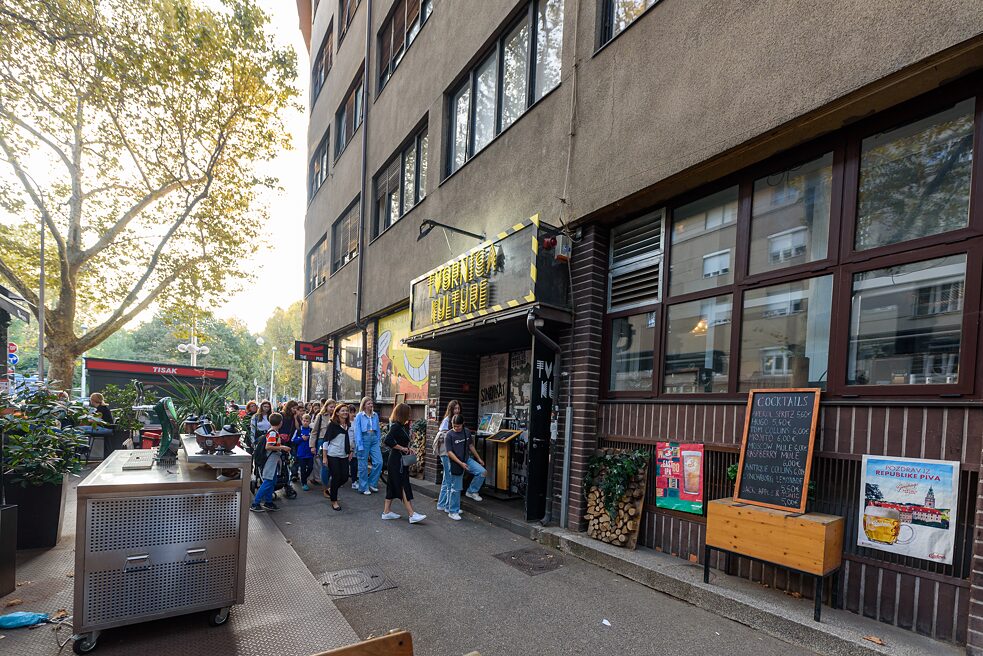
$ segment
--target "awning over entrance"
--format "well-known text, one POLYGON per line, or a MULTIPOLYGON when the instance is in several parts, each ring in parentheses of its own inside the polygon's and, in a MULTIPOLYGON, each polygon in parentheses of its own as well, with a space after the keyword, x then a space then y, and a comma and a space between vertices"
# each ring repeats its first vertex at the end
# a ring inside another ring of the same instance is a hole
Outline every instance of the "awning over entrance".
POLYGON ((491 315, 459 323, 407 338, 405 342, 408 346, 436 351, 465 354, 480 354, 499 353, 529 348, 532 337, 526 326, 526 318, 529 311, 534 311, 537 317, 545 321, 544 332, 555 335, 561 327, 572 322, 569 311, 533 304, 507 310, 491 315))

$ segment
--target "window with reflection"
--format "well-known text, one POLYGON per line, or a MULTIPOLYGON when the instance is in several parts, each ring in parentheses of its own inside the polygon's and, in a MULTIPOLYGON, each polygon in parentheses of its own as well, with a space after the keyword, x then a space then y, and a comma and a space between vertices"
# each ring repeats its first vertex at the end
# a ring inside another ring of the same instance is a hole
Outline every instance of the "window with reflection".
POLYGON ((752 203, 749 273, 754 274, 772 271, 827 258, 832 185, 832 152, 822 158, 755 180, 752 203))
POLYGON ((728 391, 728 383, 732 314, 732 294, 678 304, 669 307, 667 317, 667 332, 663 387, 665 393, 715 393, 728 391))
POLYGON ((659 0, 603 0, 603 22, 601 30, 601 45, 618 35, 651 6, 659 0))
POLYGON ((676 296, 733 283, 733 267, 738 207, 738 187, 734 186, 677 208, 673 212, 670 259, 670 294, 676 296))
POLYGON ((648 391, 652 389, 654 362, 653 351, 656 339, 656 312, 646 312, 629 316, 616 318, 611 321, 609 338, 610 342, 609 391, 615 392, 630 391, 648 391))
POLYGON ((962 333, 967 255, 959 254, 930 260, 858 273, 853 276, 847 375, 847 383, 854 385, 909 385, 957 383, 962 333))
POLYGON ((336 398, 341 401, 357 403, 362 394, 363 356, 363 336, 361 332, 357 332, 336 339, 335 369, 336 383, 336 398))
POLYGON ((868 137, 862 141, 855 244, 858 251, 869 249, 963 228, 968 225, 973 151, 974 121, 974 99, 967 99, 933 116, 868 137))
POLYGON ((743 296, 739 382, 739 388, 742 392, 757 388, 826 387, 828 361, 833 279, 830 275, 810 279, 780 284, 746 291, 743 296))

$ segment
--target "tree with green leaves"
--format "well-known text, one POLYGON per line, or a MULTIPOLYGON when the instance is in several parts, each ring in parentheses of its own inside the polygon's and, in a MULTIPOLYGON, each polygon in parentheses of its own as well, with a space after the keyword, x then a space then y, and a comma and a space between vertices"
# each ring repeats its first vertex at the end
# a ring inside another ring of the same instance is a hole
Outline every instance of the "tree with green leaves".
POLYGON ((259 176, 255 165, 290 145, 280 114, 295 105, 296 54, 276 47, 267 31, 268 19, 253 0, 217 0, 207 8, 192 0, 0 0, 0 210, 20 220, 0 229, 0 275, 45 321, 45 352, 52 380, 71 381, 76 357, 98 345, 153 304, 163 310, 207 303, 247 279, 242 266, 267 214, 257 201, 260 190, 278 185, 276 180, 259 176), (48 295, 42 308, 38 296, 39 230, 45 230, 48 295), (82 335, 79 326, 84 322, 91 327, 82 335))

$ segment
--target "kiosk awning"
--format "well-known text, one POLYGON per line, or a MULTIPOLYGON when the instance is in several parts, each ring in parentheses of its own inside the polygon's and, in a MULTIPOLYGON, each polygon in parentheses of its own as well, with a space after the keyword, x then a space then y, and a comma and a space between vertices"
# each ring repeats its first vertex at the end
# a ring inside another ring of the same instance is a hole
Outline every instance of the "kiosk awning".
POLYGON ((412 347, 450 353, 473 354, 498 353, 529 348, 531 336, 526 326, 526 318, 529 311, 534 311, 537 317, 546 321, 545 332, 555 334, 561 327, 571 323, 571 314, 567 311, 537 304, 532 304, 515 308, 491 315, 456 324, 407 338, 404 343, 412 347))

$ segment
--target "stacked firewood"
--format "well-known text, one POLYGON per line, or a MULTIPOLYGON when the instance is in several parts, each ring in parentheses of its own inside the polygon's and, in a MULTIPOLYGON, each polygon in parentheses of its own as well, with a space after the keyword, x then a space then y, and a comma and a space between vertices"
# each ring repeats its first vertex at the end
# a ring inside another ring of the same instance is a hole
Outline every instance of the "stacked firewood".
POLYGON ((424 466, 427 447, 427 440, 426 432, 413 431, 411 435, 411 441, 410 446, 412 450, 417 456, 417 462, 408 467, 410 476, 416 478, 424 478, 424 466))
POLYGON ((615 513, 613 517, 605 506, 603 495, 597 487, 590 488, 587 498, 586 518, 589 536, 604 542, 632 549, 636 547, 642 513, 646 484, 645 470, 631 479, 628 491, 620 498, 615 506, 615 513))

